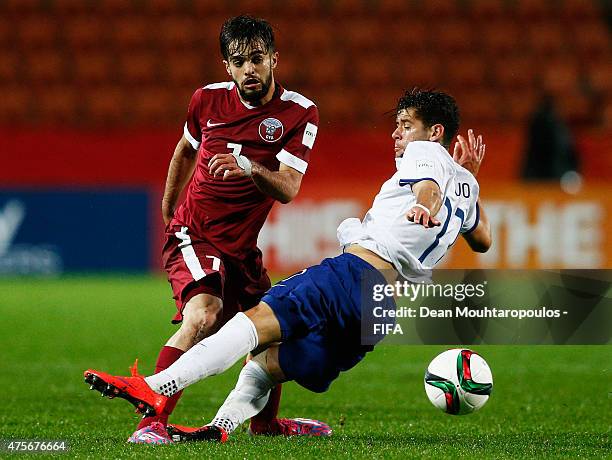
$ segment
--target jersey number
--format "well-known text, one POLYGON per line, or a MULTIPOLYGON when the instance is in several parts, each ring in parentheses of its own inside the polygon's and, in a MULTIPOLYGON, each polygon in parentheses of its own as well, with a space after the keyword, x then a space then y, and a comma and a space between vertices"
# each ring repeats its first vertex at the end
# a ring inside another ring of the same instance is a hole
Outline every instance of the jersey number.
POLYGON ((231 154, 236 157, 237 157, 240 155, 242 147, 242 144, 231 143, 231 142, 226 144, 228 149, 232 150, 231 154))
MULTIPOLYGON (((447 231, 451 217, 455 216, 459 218, 461 222, 459 228, 461 228, 465 219, 465 214, 463 210, 458 208, 453 213, 450 201, 448 197, 447 197, 444 202, 447 212, 446 218, 440 231, 436 236, 434 241, 423 253, 418 259, 422 264, 425 259, 430 253, 436 249, 440 241, 447 231)), ((458 236, 458 233, 454 241, 450 246, 455 242, 458 236)))
POLYGON ((212 259, 212 270, 215 271, 219 271, 221 262, 219 258, 215 256, 211 256, 207 255, 204 257, 212 259))

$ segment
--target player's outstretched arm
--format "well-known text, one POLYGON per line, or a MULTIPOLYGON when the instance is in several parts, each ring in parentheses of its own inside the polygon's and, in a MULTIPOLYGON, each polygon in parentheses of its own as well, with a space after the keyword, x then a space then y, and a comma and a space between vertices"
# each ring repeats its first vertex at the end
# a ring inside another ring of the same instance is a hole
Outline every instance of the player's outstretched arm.
POLYGON ((479 198, 478 203, 480 215, 479 222, 476 228, 471 232, 462 234, 468 244, 473 251, 483 253, 488 251, 492 243, 492 238, 489 220, 479 198))
POLYGON ((173 217, 176 204, 182 191, 192 176, 196 164, 197 152, 191 145, 186 138, 182 136, 176 147, 170 163, 164 192, 162 200, 162 217, 166 226, 173 217))

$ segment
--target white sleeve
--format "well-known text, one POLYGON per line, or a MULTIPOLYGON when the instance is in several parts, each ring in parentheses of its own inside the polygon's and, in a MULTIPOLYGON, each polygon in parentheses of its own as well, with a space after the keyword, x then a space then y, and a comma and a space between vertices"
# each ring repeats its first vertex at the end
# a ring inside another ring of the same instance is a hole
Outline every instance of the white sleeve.
POLYGON ((200 142, 194 138, 194 137, 190 132, 188 127, 188 123, 186 122, 184 126, 184 133, 183 131, 184 136, 188 141, 191 145, 194 150, 198 150, 201 144, 201 142, 200 142))
POLYGON ((460 230, 461 233, 469 233, 476 229, 480 219, 480 211, 478 203, 479 189, 479 184, 474 180, 471 186, 470 206, 462 226, 460 230))
POLYGON ((438 149, 443 148, 438 144, 433 142, 418 141, 409 143, 406 149, 399 169, 399 186, 411 185, 424 180, 430 180, 436 183, 441 191, 445 190, 448 179, 444 166, 440 158, 438 149))

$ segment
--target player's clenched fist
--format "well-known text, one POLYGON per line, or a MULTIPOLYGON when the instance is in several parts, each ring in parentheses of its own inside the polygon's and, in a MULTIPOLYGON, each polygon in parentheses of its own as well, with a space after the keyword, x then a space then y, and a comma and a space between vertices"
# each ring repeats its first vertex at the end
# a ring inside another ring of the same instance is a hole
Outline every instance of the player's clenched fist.
POLYGON ((430 211, 424 206, 419 204, 415 204, 409 211, 406 216, 409 221, 423 225, 426 228, 430 228, 441 225, 441 222, 436 219, 430 215, 430 211))
POLYGON ((244 165, 240 165, 236 156, 229 154, 215 154, 209 161, 208 165, 210 174, 214 177, 221 176, 225 180, 234 177, 246 177, 250 175, 245 170, 244 165))

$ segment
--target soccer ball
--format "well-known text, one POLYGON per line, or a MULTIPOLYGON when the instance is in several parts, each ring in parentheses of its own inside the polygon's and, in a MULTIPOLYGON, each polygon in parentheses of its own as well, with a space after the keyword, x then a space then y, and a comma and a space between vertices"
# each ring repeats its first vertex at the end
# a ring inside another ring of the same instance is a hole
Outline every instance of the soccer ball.
POLYGON ((468 349, 451 349, 440 354, 433 359, 427 369, 424 380, 425 390, 429 399, 434 406, 450 414, 457 415, 469 414, 481 408, 487 401, 492 391, 493 385, 492 373, 487 363, 480 355, 468 349))

